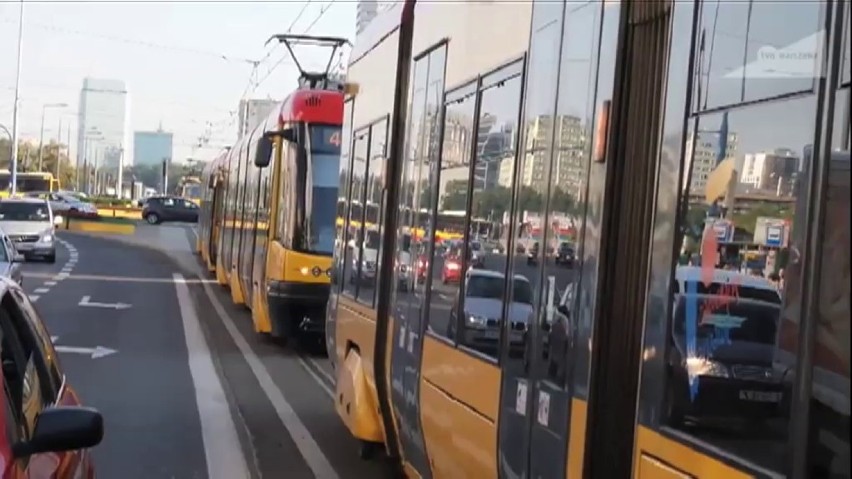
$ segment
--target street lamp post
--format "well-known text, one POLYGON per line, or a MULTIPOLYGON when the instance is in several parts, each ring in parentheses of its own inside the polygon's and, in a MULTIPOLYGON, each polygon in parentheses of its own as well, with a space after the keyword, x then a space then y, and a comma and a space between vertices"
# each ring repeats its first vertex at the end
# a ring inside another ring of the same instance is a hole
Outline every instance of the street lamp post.
MULTIPOLYGON (((42 171, 43 167, 43 147, 44 131, 45 113, 48 108, 63 108, 68 105, 64 103, 52 103, 43 105, 41 120, 40 137, 39 145, 38 162, 38 171, 42 171)), ((60 124, 61 127, 61 121, 60 124)))
MULTIPOLYGON (((90 173, 88 165, 89 165, 89 153, 91 142, 101 139, 101 134, 99 130, 93 127, 83 137, 84 142, 83 153, 83 171, 85 176, 84 179, 84 190, 88 195, 90 192, 90 173)), ((79 192, 79 169, 78 167, 77 176, 77 189, 79 192)))
POLYGON ((18 118, 20 98, 20 82, 22 66, 24 10, 24 1, 20 0, 20 7, 17 60, 13 110, 13 121, 11 139, 12 145, 11 150, 10 167, 11 171, 10 180, 10 191, 13 196, 17 191, 17 183, 18 129, 18 118))

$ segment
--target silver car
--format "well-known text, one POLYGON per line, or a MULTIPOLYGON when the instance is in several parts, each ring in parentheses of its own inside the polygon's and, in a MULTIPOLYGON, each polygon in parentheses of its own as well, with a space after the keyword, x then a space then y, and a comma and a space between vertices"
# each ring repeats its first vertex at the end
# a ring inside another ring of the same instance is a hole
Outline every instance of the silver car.
POLYGON ((22 285, 22 274, 20 264, 24 261, 24 257, 18 253, 9 237, 0 229, 0 277, 7 277, 22 285))
POLYGON ((35 192, 27 193, 26 196, 33 198, 47 199, 50 203, 52 211, 56 213, 78 212, 88 214, 97 214, 97 208, 92 204, 84 201, 77 197, 74 193, 61 191, 59 192, 35 192))
POLYGON ((56 258, 55 225, 61 224, 62 220, 61 216, 54 217, 50 204, 45 199, 29 198, 11 198, 0 201, 0 227, 11 239, 18 253, 22 254, 27 260, 35 258, 42 258, 49 263, 54 263, 56 258))

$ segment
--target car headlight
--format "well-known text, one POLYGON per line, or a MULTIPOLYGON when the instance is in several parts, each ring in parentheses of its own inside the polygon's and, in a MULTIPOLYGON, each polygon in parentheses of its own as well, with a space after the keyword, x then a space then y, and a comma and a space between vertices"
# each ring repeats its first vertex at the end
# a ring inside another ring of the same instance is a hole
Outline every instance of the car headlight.
POLYGON ((53 239, 54 239, 52 234, 44 234, 41 239, 42 242, 44 242, 48 243, 53 241, 53 239))
POLYGON ((469 315, 467 318, 467 322, 469 326, 476 327, 485 327, 487 324, 487 318, 483 316, 475 315, 469 315))
POLYGON ((685 360, 685 364, 688 374, 693 377, 702 376, 706 376, 724 378, 728 378, 731 374, 725 365, 715 361, 699 357, 690 357, 685 360))

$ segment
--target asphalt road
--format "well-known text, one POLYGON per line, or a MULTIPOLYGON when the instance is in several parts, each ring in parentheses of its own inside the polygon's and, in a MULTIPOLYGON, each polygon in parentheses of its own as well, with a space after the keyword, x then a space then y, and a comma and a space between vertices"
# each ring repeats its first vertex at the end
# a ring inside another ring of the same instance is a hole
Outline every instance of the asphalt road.
POLYGON ((227 479, 273 477, 338 479, 391 477, 390 467, 381 457, 368 462, 358 457, 358 442, 352 439, 333 409, 333 379, 328 359, 271 344, 252 332, 249 311, 231 304, 229 294, 198 269, 197 259, 190 254, 191 229, 178 226, 140 226, 135 237, 105 238, 63 232, 56 265, 29 263, 24 266, 24 285, 55 339, 64 373, 83 401, 104 413, 106 428, 104 442, 94 450, 99 478, 220 478, 227 479))
POLYGON ((67 246, 59 248, 56 267, 69 273, 68 277, 56 276, 49 278, 35 276, 46 271, 44 265, 33 263, 25 265, 24 284, 28 293, 38 294, 36 305, 47 325, 57 347, 85 348, 78 352, 59 351, 61 363, 70 385, 79 393, 83 402, 100 410, 104 416, 106 429, 103 443, 94 451, 100 478, 142 478, 151 477, 206 478, 205 453, 175 287, 172 281, 173 266, 163 255, 144 249, 129 250, 126 246, 101 239, 78 236, 63 236, 67 246), (68 265, 70 247, 76 252, 77 262, 68 265))

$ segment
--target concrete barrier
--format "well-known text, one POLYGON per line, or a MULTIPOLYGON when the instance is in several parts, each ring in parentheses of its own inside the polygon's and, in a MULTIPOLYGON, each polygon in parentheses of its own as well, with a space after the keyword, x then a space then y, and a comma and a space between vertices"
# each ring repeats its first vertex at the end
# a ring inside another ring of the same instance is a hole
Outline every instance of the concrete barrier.
POLYGON ((135 234, 136 226, 136 222, 132 220, 120 218, 100 217, 96 218, 85 218, 65 217, 62 225, 58 229, 83 232, 127 235, 131 235, 135 234))
POLYGON ((141 220, 142 218, 141 214, 142 208, 109 207, 97 207, 98 215, 102 217, 121 218, 137 220, 141 220))

